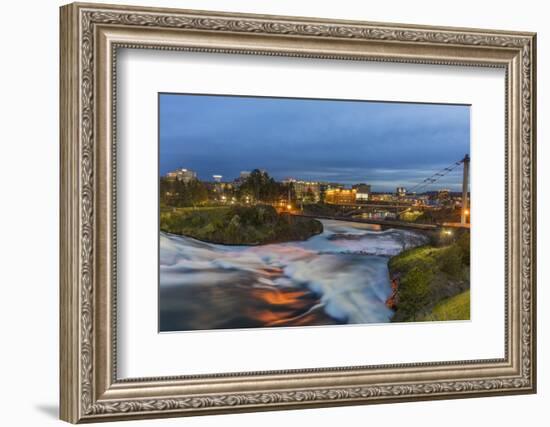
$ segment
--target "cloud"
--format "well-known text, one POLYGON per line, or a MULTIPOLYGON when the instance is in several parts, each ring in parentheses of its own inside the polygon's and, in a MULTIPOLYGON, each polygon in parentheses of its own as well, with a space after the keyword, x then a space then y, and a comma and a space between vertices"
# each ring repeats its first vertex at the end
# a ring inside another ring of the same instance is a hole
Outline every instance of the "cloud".
POLYGON ((219 173, 229 178, 237 175, 240 170, 263 168, 278 178, 292 176, 307 179, 332 180, 347 183, 367 181, 385 191, 396 185, 408 185, 416 179, 421 179, 463 157, 469 150, 470 119, 468 106, 449 105, 337 101, 245 97, 176 95, 162 95, 160 103, 160 164, 161 174, 180 166, 196 170, 203 179, 209 179, 212 174, 219 173))

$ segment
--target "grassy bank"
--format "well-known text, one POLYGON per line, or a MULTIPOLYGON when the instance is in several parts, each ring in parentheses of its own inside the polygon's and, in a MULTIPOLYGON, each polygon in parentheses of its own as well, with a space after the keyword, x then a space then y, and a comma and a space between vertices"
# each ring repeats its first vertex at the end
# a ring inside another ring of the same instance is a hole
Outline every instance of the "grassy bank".
POLYGON ((440 302, 433 308, 429 314, 425 315, 422 320, 431 321, 456 320, 464 320, 470 318, 470 290, 461 293, 453 297, 444 300, 440 302))
POLYGON ((169 208, 161 210, 160 221, 160 230, 167 232, 187 236, 212 243, 242 245, 254 245, 301 240, 305 240, 323 231, 323 226, 319 221, 312 219, 292 216, 287 214, 278 214, 272 206, 261 205, 259 206, 205 207, 199 209, 189 208, 169 208))
POLYGON ((397 297, 395 303, 396 312, 392 321, 450 320, 469 320, 469 288, 469 263, 470 259, 469 242, 469 232, 463 231, 454 241, 442 246, 437 246, 437 242, 405 251, 391 259, 388 265, 391 278, 398 281, 397 297), (459 294, 463 296, 452 299, 459 294))

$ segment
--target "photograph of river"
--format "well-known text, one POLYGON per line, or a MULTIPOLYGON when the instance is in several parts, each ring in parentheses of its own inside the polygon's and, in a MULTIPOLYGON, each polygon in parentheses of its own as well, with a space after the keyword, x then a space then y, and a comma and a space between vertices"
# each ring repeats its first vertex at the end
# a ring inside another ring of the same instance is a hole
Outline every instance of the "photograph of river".
POLYGON ((470 319, 470 105, 405 103, 393 102, 159 93, 159 332, 277 327, 316 326, 399 322, 454 321, 470 319))

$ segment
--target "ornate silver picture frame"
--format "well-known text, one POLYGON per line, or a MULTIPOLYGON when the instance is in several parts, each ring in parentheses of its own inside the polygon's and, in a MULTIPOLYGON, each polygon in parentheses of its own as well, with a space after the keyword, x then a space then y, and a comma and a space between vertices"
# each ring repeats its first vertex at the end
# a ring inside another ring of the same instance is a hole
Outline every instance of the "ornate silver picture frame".
POLYGON ((532 33, 345 21, 77 3, 61 7, 60 132, 61 137, 60 274, 60 418, 71 423, 269 410, 531 393, 536 392, 536 185, 535 181, 536 129, 536 36, 532 33), (454 361, 351 366, 164 377, 120 379, 117 373, 117 267, 116 199, 117 53, 122 48, 307 58, 499 68, 505 71, 505 142, 505 219, 504 326, 504 358, 454 361))

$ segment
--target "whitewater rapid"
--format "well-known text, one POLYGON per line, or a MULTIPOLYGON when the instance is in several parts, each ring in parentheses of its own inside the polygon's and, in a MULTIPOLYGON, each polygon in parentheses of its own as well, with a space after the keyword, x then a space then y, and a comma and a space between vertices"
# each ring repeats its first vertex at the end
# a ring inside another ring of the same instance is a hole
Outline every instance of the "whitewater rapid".
POLYGON ((160 234, 160 331, 166 331, 273 326, 382 323, 390 321, 393 312, 384 303, 391 294, 387 263, 390 257, 406 249, 425 243, 427 237, 410 231, 393 229, 382 231, 371 225, 351 222, 322 220, 324 232, 305 241, 253 246, 230 246, 206 243, 191 238, 164 233, 160 234))

